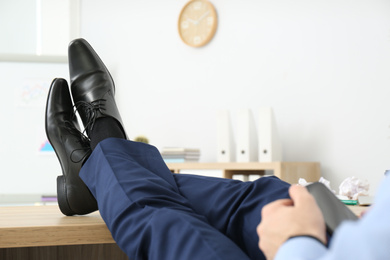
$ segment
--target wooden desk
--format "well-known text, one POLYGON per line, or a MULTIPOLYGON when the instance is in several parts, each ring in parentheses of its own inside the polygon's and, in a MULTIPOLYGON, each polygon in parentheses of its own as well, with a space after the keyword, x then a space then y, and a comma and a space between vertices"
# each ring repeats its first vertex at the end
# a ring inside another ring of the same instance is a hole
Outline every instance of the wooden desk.
POLYGON ((75 216, 69 217, 65 216, 59 211, 58 206, 27 206, 23 207, 0 207, 0 259, 15 260, 23 260, 27 259, 32 260, 41 260, 70 259, 74 260, 81 259, 97 259, 101 260, 110 259, 128 259, 116 244, 99 213, 97 212, 84 216, 75 216))
POLYGON ((361 217, 362 213, 368 210, 370 208, 367 206, 351 205, 347 205, 347 206, 356 216, 361 217))
MULTIPOLYGON (((83 216, 66 217, 59 211, 58 206, 28 206, 24 207, 0 207, 0 259, 9 260, 82 260, 88 259, 99 260, 125 260, 127 257, 114 242, 109 231, 98 212, 83 216)), ((362 210, 368 209, 367 207, 349 206, 358 216, 362 210)))
POLYGON ((167 163, 168 167, 172 172, 177 173, 187 170, 223 170, 223 178, 233 178, 233 175, 264 175, 266 170, 272 170, 274 175, 287 182, 293 184, 298 182, 299 178, 303 178, 310 182, 318 181, 321 175, 320 168, 320 164, 317 162, 274 162, 264 163, 256 162, 242 163, 232 162, 230 163, 167 163))

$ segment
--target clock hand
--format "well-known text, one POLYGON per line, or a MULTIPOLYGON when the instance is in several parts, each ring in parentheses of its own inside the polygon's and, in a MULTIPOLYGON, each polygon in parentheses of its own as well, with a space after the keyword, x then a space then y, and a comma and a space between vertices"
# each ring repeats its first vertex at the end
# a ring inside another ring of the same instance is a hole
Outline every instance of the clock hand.
POLYGON ((196 24, 199 22, 194 20, 193 20, 189 18, 187 18, 187 21, 192 22, 190 23, 196 24))
POLYGON ((207 11, 206 13, 201 16, 201 17, 197 19, 197 23, 198 23, 206 17, 210 12, 211 11, 207 11))

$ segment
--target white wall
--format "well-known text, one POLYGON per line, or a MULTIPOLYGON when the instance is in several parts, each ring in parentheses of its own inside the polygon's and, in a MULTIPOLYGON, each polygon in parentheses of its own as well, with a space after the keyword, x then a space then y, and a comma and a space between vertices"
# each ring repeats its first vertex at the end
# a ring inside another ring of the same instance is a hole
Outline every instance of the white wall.
MULTIPOLYGON (((118 104, 129 136, 145 135, 159 148, 166 146, 200 147, 202 154, 201 161, 216 161, 216 114, 219 109, 230 109, 233 115, 239 108, 251 108, 255 113, 259 106, 273 106, 284 150, 284 160, 289 161, 320 161, 323 176, 331 181, 332 188, 336 189, 342 180, 349 176, 355 176, 369 180, 373 192, 376 188, 385 169, 390 168, 390 144, 389 140, 390 108, 388 104, 390 93, 390 2, 383 0, 331 0, 323 1, 301 0, 240 0, 211 0, 218 12, 219 24, 215 38, 206 46, 198 49, 189 47, 182 43, 177 32, 177 21, 180 10, 187 0, 81 0, 81 35, 92 44, 112 73, 116 83, 118 104)), ((58 167, 50 164, 36 177, 42 181, 49 174, 55 177, 58 167)), ((10 174, 20 174, 20 179, 26 178, 27 173, 9 168, 0 172, 0 178, 5 179, 10 174)), ((21 191, 34 192, 33 184, 27 183, 18 186, 21 191)), ((13 191, 2 181, 0 185, 0 193, 13 191)), ((42 189, 55 191, 55 185, 45 183, 42 189)))
POLYGON ((390 168, 390 147, 389 136, 390 110, 388 103, 390 92, 390 1, 343 0, 317 1, 305 0, 291 1, 287 0, 265 1, 243 0, 238 2, 230 0, 211 0, 218 12, 219 24, 215 38, 204 48, 191 48, 182 43, 177 32, 177 21, 180 10, 187 0, 112 1, 94 0, 82 0, 81 33, 96 49, 112 72, 117 86, 117 98, 129 135, 133 137, 139 134, 147 135, 156 146, 184 146, 201 148, 203 161, 216 161, 216 113, 218 109, 229 108, 233 115, 239 108, 251 108, 255 113, 259 106, 273 106, 284 149, 284 158, 288 161, 320 161, 324 177, 330 180, 334 189, 349 175, 369 180, 374 191, 385 169, 390 168))

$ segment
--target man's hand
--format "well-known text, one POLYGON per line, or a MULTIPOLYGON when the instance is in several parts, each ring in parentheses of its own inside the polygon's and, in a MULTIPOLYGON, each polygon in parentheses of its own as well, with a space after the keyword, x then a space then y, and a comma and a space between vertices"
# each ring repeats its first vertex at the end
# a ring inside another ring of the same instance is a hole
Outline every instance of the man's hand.
POLYGON ((290 187, 289 192, 291 199, 283 199, 275 201, 265 206, 262 210, 262 219, 257 228, 257 232, 259 236, 259 247, 268 259, 272 259, 274 258, 279 247, 289 238, 293 236, 304 235, 312 236, 317 238, 325 244, 326 242, 326 226, 321 212, 313 196, 309 193, 305 187, 294 185, 290 187))

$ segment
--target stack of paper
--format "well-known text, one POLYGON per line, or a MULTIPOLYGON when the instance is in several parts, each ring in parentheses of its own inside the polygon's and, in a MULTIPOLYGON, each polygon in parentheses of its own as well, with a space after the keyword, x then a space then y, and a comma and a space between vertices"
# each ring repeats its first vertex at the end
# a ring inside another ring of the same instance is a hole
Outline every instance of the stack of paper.
POLYGON ((195 162, 199 161, 200 153, 200 149, 195 148, 191 148, 171 147, 167 147, 162 150, 161 154, 163 158, 166 163, 172 163, 191 162, 195 162))

